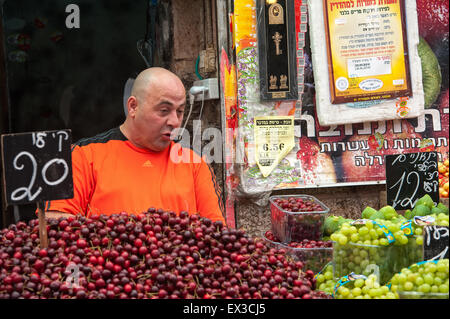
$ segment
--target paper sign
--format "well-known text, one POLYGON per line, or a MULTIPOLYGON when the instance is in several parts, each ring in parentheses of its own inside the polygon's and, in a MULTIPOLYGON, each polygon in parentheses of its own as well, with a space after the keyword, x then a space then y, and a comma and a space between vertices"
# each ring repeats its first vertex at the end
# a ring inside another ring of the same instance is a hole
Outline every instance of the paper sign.
POLYGON ((295 146, 294 133, 294 116, 282 116, 280 117, 255 117, 254 122, 254 135, 256 143, 255 148, 256 148, 255 157, 257 163, 264 177, 267 177, 281 161, 295 146))

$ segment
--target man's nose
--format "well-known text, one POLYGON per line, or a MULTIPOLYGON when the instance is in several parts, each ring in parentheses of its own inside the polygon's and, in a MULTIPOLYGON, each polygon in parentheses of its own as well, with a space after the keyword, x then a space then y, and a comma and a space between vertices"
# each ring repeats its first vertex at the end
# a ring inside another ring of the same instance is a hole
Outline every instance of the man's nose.
POLYGON ((182 119, 180 119, 178 115, 176 110, 175 110, 171 112, 168 118, 167 125, 173 127, 179 127, 182 119))

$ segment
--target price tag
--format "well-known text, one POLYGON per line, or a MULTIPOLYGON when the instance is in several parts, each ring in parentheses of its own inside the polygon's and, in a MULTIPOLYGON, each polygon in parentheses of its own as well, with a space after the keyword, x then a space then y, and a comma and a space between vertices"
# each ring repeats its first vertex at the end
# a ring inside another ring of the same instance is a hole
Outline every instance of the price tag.
POLYGON ((429 194, 435 203, 439 203, 439 176, 436 152, 415 153, 391 155, 386 155, 386 180, 387 204, 398 210, 412 209, 415 205, 418 199, 422 197, 426 194, 429 194))
POLYGON ((281 161, 295 146, 294 133, 294 116, 284 116, 282 117, 255 117, 254 124, 254 129, 255 145, 256 149, 255 156, 256 161, 264 177, 267 177, 281 161))
POLYGON ((71 154, 71 130, 62 130, 60 131, 51 131, 13 134, 2 135, 2 153, 6 203, 12 205, 27 204, 41 201, 72 198, 73 196, 73 188, 71 154))
POLYGON ((1 135, 4 196, 8 205, 15 205, 33 203, 37 204, 39 224, 40 244, 41 248, 48 248, 48 242, 44 206, 44 201, 51 200, 73 198, 73 186, 71 152, 71 130, 62 130, 58 131, 47 131, 1 135))
POLYGON ((449 254, 448 250, 449 248, 449 227, 441 226, 435 226, 426 226, 424 229, 424 245, 423 249, 424 253, 424 260, 432 260, 449 259, 449 254))

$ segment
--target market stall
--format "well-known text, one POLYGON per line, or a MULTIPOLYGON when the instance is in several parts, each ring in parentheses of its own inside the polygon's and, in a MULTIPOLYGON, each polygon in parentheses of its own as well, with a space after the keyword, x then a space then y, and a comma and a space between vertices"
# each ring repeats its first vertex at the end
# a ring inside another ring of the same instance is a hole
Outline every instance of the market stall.
POLYGON ((448 183, 449 163, 448 2, 415 0, 346 1, 330 0, 217 0, 218 73, 222 121, 225 224, 183 211, 174 212, 161 207, 151 207, 139 214, 90 215, 45 219, 41 201, 73 197, 72 173, 70 169, 70 131, 2 135, 3 195, 7 205, 37 204, 38 218, 28 222, 20 221, 0 230, 0 299, 36 298, 49 299, 355 299, 448 299, 448 252, 449 220, 448 183), (362 190, 373 185, 384 187, 379 205, 368 205, 353 215, 337 214, 321 195, 306 194, 311 189, 320 189, 332 197, 336 188, 355 187, 362 190), (239 227, 237 204, 243 200, 256 204, 271 224, 251 229, 239 227), (34 172, 27 175, 29 186, 19 176, 23 167, 16 161, 21 157, 32 159, 34 172), (64 157, 64 169, 47 179, 47 170, 56 157, 64 157))

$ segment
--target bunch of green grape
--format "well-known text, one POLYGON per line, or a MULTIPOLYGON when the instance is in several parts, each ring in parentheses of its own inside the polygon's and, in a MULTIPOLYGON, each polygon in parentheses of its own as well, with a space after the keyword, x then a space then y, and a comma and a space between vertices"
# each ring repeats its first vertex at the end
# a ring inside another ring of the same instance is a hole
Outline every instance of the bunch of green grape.
POLYGON ((407 221, 403 217, 396 220, 366 220, 358 224, 344 223, 339 230, 331 235, 330 239, 335 242, 333 254, 333 260, 335 264, 335 272, 337 277, 342 277, 352 272, 367 276, 375 270, 379 271, 380 275, 380 281, 385 284, 395 273, 399 272, 402 268, 422 260, 423 229, 412 222, 409 235, 402 229, 402 225, 407 221), (393 237, 390 244, 386 231, 393 237))
POLYGON ((324 291, 326 293, 332 296, 336 282, 333 276, 333 266, 332 264, 328 264, 323 270, 321 273, 317 274, 316 279, 316 290, 324 291))
POLYGON ((424 295, 443 294, 447 299, 449 295, 449 259, 442 259, 438 261, 428 261, 414 264, 408 268, 404 268, 398 273, 393 276, 390 283, 392 284, 392 291, 396 292, 400 295, 413 296, 413 292, 419 293, 416 297, 424 298, 424 295))
POLYGON ((433 214, 429 215, 435 217, 436 221, 435 224, 439 226, 444 226, 449 227, 449 215, 443 214, 445 213, 441 213, 439 214, 433 214))
POLYGON ((336 299, 398 299, 398 295, 391 291, 388 286, 384 285, 380 285, 377 280, 377 275, 371 274, 365 279, 360 278, 353 281, 348 282, 337 289, 334 295, 336 299))

